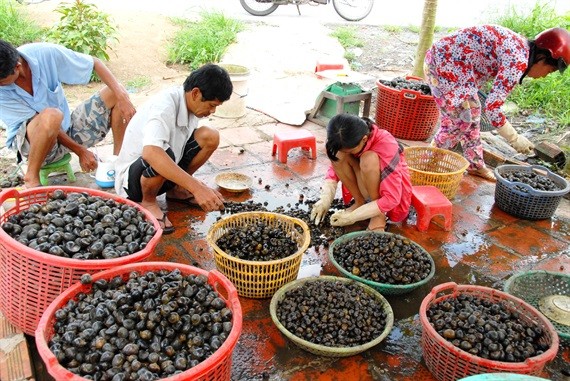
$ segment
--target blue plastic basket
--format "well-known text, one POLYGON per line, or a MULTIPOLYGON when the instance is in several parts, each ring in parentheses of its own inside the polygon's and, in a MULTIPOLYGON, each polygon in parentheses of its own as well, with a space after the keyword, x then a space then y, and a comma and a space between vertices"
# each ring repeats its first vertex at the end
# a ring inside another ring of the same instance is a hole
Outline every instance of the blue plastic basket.
POLYGON ((494 172, 497 180, 495 191, 495 202, 498 208, 509 214, 519 218, 532 220, 547 219, 552 217, 564 195, 570 192, 570 183, 562 177, 552 172, 545 167, 537 165, 528 166, 516 165, 503 165, 496 167, 494 172), (530 185, 520 182, 511 182, 502 176, 510 172, 530 172, 532 171, 543 174, 555 183, 561 189, 556 191, 542 191, 534 189, 530 185))

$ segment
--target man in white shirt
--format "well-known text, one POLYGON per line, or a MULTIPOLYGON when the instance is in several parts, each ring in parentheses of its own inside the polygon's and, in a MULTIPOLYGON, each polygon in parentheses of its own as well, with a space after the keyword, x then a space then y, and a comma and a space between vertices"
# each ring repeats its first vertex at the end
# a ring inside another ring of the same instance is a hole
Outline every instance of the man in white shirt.
POLYGON ((226 70, 216 64, 207 64, 192 72, 186 79, 183 86, 174 87, 164 90, 142 105, 128 124, 116 165, 115 187, 117 194, 137 202, 148 210, 159 220, 164 234, 171 234, 175 229, 157 203, 157 196, 166 193, 167 199, 200 206, 205 211, 213 211, 223 209, 223 197, 219 192, 193 177, 194 172, 203 165, 217 148, 219 143, 219 134, 217 130, 204 126, 197 128, 199 118, 206 117, 214 113, 217 107, 230 98, 233 88, 232 82, 226 70))

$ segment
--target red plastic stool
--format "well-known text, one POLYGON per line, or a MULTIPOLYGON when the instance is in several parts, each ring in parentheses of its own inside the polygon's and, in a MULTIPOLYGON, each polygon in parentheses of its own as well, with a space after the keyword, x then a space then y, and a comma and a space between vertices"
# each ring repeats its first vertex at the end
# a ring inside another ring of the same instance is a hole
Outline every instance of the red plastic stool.
POLYGON ((440 215, 444 216, 445 228, 443 228, 447 231, 451 230, 452 220, 452 204, 438 188, 430 185, 424 186, 413 186, 412 189, 412 202, 411 202, 417 213, 417 229, 420 231, 427 231, 431 220, 435 216, 440 215))
POLYGON ((303 129, 300 129, 295 131, 280 131, 274 133, 272 155, 275 156, 278 149, 279 152, 279 161, 283 163, 287 163, 287 158, 288 152, 291 148, 300 147, 307 150, 312 150, 312 159, 316 159, 316 138, 311 132, 303 129))

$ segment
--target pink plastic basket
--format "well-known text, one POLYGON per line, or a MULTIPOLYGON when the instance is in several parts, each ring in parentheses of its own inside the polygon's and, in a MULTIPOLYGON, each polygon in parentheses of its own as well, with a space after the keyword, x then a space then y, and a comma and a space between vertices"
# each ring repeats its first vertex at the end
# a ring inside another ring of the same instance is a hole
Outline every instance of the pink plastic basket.
POLYGON ((454 381, 472 375, 499 372, 508 372, 539 376, 547 362, 552 360, 556 356, 559 345, 559 339, 554 327, 546 317, 533 307, 524 301, 504 292, 482 286, 458 285, 452 282, 448 282, 434 287, 430 293, 424 298, 420 307, 420 320, 423 330, 421 340, 421 345, 426 366, 438 381, 454 381), (543 353, 518 363, 495 361, 473 355, 455 346, 438 334, 427 318, 427 311, 431 305, 444 300, 456 298, 460 294, 467 294, 489 301, 506 303, 510 310, 518 312, 522 320, 536 322, 544 331, 544 343, 550 348, 543 353))
POLYGON ((0 226, 11 216, 19 213, 36 203, 45 203, 53 191, 60 189, 66 193, 79 192, 114 200, 119 203, 131 205, 140 210, 153 225, 156 231, 154 237, 149 241, 144 249, 124 257, 112 259, 84 260, 65 258, 41 252, 30 248, 15 240, 0 228, 0 308, 10 323, 27 334, 33 335, 43 312, 50 303, 66 289, 80 280, 81 276, 86 273, 90 274, 103 270, 130 263, 141 261, 150 256, 162 235, 162 231, 157 220, 151 213, 134 202, 106 192, 93 189, 61 186, 63 187, 42 187, 19 191, 15 189, 9 189, 0 193, 0 206, 6 208, 8 204, 12 204, 0 217, 0 226))
MULTIPOLYGON (((206 276, 210 285, 215 289, 226 302, 227 307, 232 311, 232 329, 221 347, 208 358, 196 366, 181 373, 161 380, 166 381, 217 381, 230 380, 231 370, 232 353, 241 333, 242 327, 242 311, 236 289, 226 277, 216 270, 208 271, 187 265, 165 262, 142 262, 144 263, 128 264, 94 274, 92 277, 94 282, 100 279, 109 280, 119 275, 126 279, 133 270, 143 274, 150 271, 166 270, 171 271, 177 269, 183 274, 188 275, 193 274, 206 276)), ((48 347, 48 343, 54 332, 53 328, 55 312, 80 293, 89 293, 92 286, 77 283, 55 299, 46 309, 39 322, 35 336, 38 352, 43 360, 50 375, 56 380, 81 381, 87 381, 87 379, 73 373, 60 365, 55 356, 48 347)))
MULTIPOLYGON (((388 131, 396 138, 417 141, 423 141, 427 139, 432 135, 436 128, 439 117, 439 111, 432 95, 425 95, 418 91, 407 89, 398 90, 383 84, 378 79, 376 82, 378 89, 376 112, 376 122, 379 127, 388 131)), ((421 77, 407 76, 406 80, 422 81, 421 77)))

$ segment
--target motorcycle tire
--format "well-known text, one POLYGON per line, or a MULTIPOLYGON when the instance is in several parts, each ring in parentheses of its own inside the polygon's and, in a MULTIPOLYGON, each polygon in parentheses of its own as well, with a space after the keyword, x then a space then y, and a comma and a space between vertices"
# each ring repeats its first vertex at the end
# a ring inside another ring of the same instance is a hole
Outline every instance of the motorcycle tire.
POLYGON ((344 19, 348 21, 359 21, 363 19, 369 15, 372 9, 375 0, 332 0, 333 5, 336 12, 344 19))
POLYGON ((252 15, 257 16, 264 16, 268 15, 272 13, 277 9, 279 5, 272 2, 261 2, 254 0, 240 0, 241 5, 246 11, 252 15))

